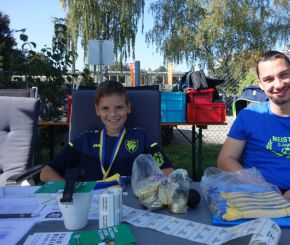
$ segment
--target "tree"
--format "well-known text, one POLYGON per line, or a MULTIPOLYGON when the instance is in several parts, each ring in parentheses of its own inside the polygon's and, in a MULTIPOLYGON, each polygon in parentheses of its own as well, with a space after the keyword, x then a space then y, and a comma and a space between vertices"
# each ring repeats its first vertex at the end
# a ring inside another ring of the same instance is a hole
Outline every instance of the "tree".
POLYGON ((251 85, 256 84, 257 78, 257 77, 254 71, 252 70, 248 70, 248 72, 246 74, 244 79, 239 83, 238 94, 241 95, 244 87, 251 85))
POLYGON ((38 87, 41 101, 41 118, 44 120, 60 120, 64 113, 65 101, 67 91, 67 87, 72 80, 72 75, 68 74, 68 70, 72 63, 71 59, 73 52, 67 49, 67 34, 68 30, 63 19, 55 19, 54 28, 54 34, 51 47, 46 47, 42 48, 40 54, 34 51, 36 44, 28 40, 28 36, 25 34, 25 30, 21 30, 20 40, 23 41, 21 53, 15 52, 17 54, 18 60, 24 62, 19 68, 20 75, 26 75, 26 82, 29 87, 36 86, 38 87), (44 76, 44 81, 40 79, 37 75, 44 76))
MULTIPOLYGON (((163 84, 163 76, 161 76, 156 74, 152 76, 152 84, 156 85, 161 84, 163 84)), ((159 66, 158 68, 153 71, 154 72, 158 73, 159 72, 167 72, 167 71, 166 67, 162 66, 159 66)))
POLYGON ((76 51, 78 37, 81 36, 84 49, 85 56, 86 58, 87 51, 88 39, 101 39, 105 40, 112 39, 114 40, 114 50, 116 57, 120 62, 132 53, 134 58, 135 54, 134 52, 136 35, 138 28, 138 21, 142 16, 142 31, 143 29, 143 20, 145 0, 86 0, 82 1, 74 0, 60 0, 62 6, 68 10, 67 18, 69 31, 71 34, 71 40, 72 50, 76 51))
POLYGON ((116 61, 115 63, 109 66, 109 71, 130 71, 130 67, 128 63, 124 63, 116 61))
MULTIPOLYGON (((10 23, 10 21, 9 16, 5 14, 2 12, 0 12, 0 71, 6 71, 10 70, 10 63, 11 53, 13 48, 16 44, 16 42, 9 27, 10 23)), ((5 79, 5 74, 2 79, 5 79)))
POLYGON ((290 7, 289 1, 281 0, 274 3, 269 0, 259 0, 253 1, 243 0, 239 1, 225 0, 215 0, 211 1, 203 0, 158 0, 150 4, 150 9, 154 18, 154 25, 152 29, 146 33, 146 42, 150 44, 155 44, 158 50, 162 52, 165 60, 171 60, 178 64, 184 60, 189 63, 200 62, 211 72, 215 71, 216 62, 219 61, 219 66, 224 68, 226 74, 229 74, 235 58, 248 57, 252 51, 261 52, 275 46, 276 42, 285 43, 290 39, 289 30, 290 19, 289 15, 290 7))

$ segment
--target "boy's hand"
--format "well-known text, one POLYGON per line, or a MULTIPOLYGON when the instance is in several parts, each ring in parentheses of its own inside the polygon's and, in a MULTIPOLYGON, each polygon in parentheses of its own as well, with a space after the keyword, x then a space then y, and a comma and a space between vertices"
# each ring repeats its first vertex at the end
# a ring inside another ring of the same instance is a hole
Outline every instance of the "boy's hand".
MULTIPOLYGON (((166 176, 169 176, 171 172, 172 173, 174 170, 174 169, 170 167, 169 168, 161 169, 166 176)), ((289 197, 290 199, 290 195, 289 193, 289 197)))

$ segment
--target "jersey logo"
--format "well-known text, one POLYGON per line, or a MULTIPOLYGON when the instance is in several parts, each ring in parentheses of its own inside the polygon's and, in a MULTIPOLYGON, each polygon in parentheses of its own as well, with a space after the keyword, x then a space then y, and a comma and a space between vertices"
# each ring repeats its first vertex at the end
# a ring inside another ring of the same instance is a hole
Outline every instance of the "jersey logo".
POLYGON ((99 148, 100 146, 100 144, 95 144, 94 143, 93 148, 99 148))
POLYGON ((125 146, 128 152, 132 153, 136 151, 138 147, 138 140, 125 140, 125 146))
POLYGON ((158 167, 161 167, 162 166, 164 162, 163 155, 162 156, 161 152, 156 152, 155 154, 154 152, 153 158, 155 161, 158 167))
POLYGON ((290 137, 284 137, 272 136, 272 137, 268 142, 266 146, 266 149, 272 152, 278 156, 283 157, 290 158, 290 137))

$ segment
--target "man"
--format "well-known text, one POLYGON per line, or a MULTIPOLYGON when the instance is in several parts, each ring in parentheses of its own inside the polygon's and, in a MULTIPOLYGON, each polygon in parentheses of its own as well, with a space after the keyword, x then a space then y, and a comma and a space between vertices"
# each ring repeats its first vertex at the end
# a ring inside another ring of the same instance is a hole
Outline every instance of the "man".
POLYGON ((256 167, 261 173, 267 182, 271 183, 277 186, 285 197, 290 199, 290 62, 288 57, 282 53, 275 51, 267 51, 259 61, 256 69, 258 77, 258 83, 261 88, 269 98, 269 101, 250 106, 241 111, 232 126, 218 158, 218 167, 226 171, 234 171, 246 168, 256 167))

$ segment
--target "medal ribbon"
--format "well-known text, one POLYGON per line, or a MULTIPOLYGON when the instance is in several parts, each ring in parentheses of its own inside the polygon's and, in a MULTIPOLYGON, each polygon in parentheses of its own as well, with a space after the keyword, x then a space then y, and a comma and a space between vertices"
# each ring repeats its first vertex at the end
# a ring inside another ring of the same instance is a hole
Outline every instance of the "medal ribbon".
POLYGON ((101 166, 101 168, 103 175, 103 179, 106 179, 109 173, 115 159, 117 155, 121 145, 123 139, 126 132, 126 129, 124 128, 123 127, 119 134, 114 146, 113 152, 112 152, 109 166, 107 170, 105 170, 105 154, 106 136, 106 131, 104 128, 101 132, 100 137, 100 143, 99 154, 101 166))

